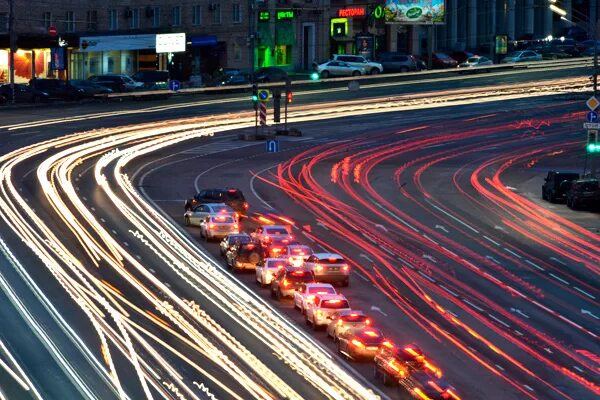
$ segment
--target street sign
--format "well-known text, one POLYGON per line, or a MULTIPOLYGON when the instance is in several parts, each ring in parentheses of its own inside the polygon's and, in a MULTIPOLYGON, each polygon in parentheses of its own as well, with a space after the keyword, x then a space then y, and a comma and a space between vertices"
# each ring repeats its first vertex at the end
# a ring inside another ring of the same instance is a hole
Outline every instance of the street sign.
POLYGON ((586 115, 586 119, 588 123, 593 123, 598 122, 598 115, 597 113, 593 111, 589 111, 586 115))
POLYGON ((600 123, 584 123, 583 126, 584 129, 600 129, 600 123))
POLYGON ((269 153, 274 153, 279 152, 279 141, 275 139, 271 139, 266 141, 266 151, 269 153))
POLYGON ((48 34, 53 37, 57 36, 57 28, 54 26, 49 26, 48 29, 48 34))
POLYGON ((265 126, 267 123, 266 124, 267 116, 267 112, 266 103, 263 101, 260 102, 259 117, 259 122, 261 126, 265 126))
POLYGON ((587 107, 592 111, 593 111, 600 105, 600 101, 594 96, 591 96, 586 102, 587 107))
POLYGON ((271 95, 271 93, 269 89, 261 89, 259 90, 258 91, 258 99, 262 102, 266 102, 270 99, 271 95))
POLYGON ((170 82, 169 80, 169 89, 172 91, 176 92, 181 88, 181 84, 179 81, 175 80, 171 80, 170 82))

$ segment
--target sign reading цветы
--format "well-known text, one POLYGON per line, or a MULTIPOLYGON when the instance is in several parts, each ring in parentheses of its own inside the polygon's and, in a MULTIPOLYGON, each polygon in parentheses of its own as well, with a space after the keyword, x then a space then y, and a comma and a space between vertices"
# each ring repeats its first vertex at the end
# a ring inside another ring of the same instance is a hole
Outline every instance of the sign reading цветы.
POLYGON ((186 52, 186 33, 170 33, 168 34, 156 34, 156 53, 163 53, 186 52))

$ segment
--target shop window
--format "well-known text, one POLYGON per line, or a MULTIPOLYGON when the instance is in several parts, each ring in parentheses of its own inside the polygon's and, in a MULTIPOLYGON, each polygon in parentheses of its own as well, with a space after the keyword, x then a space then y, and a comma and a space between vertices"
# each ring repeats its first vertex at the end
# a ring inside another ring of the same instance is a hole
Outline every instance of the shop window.
POLYGON ((129 22, 129 28, 132 29, 139 29, 140 25, 139 10, 138 8, 134 8, 129 10, 129 16, 128 14, 129 22))
POLYGON ((118 20, 119 16, 118 11, 117 9, 113 9, 109 10, 109 30, 118 30, 118 20))
POLYGON ((181 8, 180 6, 176 6, 172 8, 172 25, 175 26, 181 26, 181 8))
POLYGON ((161 23, 161 8, 159 7, 155 7, 153 8, 152 19, 153 17, 152 23, 152 27, 156 28, 160 27, 161 23))
POLYGON ((67 11, 65 14, 64 27, 64 31, 67 32, 74 32, 75 28, 74 13, 73 11, 67 11))
POLYGON ((221 5, 217 3, 212 3, 214 4, 209 4, 209 6, 212 12, 212 24, 221 24, 221 5))
POLYGON ((235 23, 241 23, 242 21, 241 8, 240 4, 235 3, 235 4, 232 5, 232 22, 235 23))
POLYGON ((86 25, 87 31, 96 31, 97 29, 97 11, 95 10, 88 10, 87 12, 86 21, 86 25))
POLYGON ((290 65, 291 63, 292 50, 292 46, 290 45, 277 45, 275 48, 275 61, 276 65, 290 65))
MULTIPOLYGON (((48 11, 47 12, 43 12, 42 17, 42 21, 43 27, 47 30, 51 25, 52 27, 52 13, 48 11)), ((1 15, 3 14, 0 14, 0 25, 2 20, 1 15)), ((1 24, 0 26, 0 31, 3 26, 1 24)))
POLYGON ((192 8, 192 25, 197 26, 201 25, 202 21, 202 16, 201 11, 202 13, 201 5, 194 5, 192 8))

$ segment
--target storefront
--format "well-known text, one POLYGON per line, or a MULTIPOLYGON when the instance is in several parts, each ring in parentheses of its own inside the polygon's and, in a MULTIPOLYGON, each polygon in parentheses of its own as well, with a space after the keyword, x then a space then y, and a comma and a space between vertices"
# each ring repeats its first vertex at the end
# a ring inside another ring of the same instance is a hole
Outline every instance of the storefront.
POLYGON ((294 10, 281 10, 275 10, 274 15, 270 15, 269 11, 260 11, 257 28, 258 35, 258 39, 256 51, 256 63, 257 67, 276 66, 291 70, 294 66, 294 55, 296 51, 296 27, 295 14, 294 10))

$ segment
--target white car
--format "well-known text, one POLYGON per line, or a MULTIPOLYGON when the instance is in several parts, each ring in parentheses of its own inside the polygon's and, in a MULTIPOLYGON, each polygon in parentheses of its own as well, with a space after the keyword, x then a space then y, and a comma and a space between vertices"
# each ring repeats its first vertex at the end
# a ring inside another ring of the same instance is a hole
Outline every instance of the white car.
POLYGON ((239 233, 239 224, 232 214, 213 214, 206 217, 200 224, 200 236, 206 239, 207 241, 219 238, 221 239, 229 234, 235 233, 239 233))
POLYGON ((340 294, 326 294, 322 295, 316 295, 311 303, 307 303, 306 306, 305 320, 308 325, 312 325, 313 329, 316 330, 330 323, 332 315, 336 312, 344 310, 351 310, 350 306, 346 297, 340 294))
POLYGON ((482 66, 488 65, 492 65, 493 61, 485 57, 481 56, 474 56, 468 58, 462 63, 458 65, 458 68, 466 68, 482 66))
POLYGON ((289 264, 296 267, 301 267, 309 257, 313 254, 313 250, 310 246, 299 244, 290 244, 285 248, 285 252, 281 253, 281 257, 287 257, 289 264))
POLYGON ((339 283, 343 286, 349 286, 350 269, 349 265, 343 257, 335 253, 313 253, 307 260, 304 265, 304 266, 312 271, 316 281, 320 282, 339 283))
POLYGON ((534 51, 530 50, 525 50, 523 51, 518 51, 508 54, 505 58, 501 60, 501 63, 516 63, 520 62, 541 61, 542 59, 542 55, 534 51))
POLYGON ((191 210, 186 211, 184 214, 184 222, 186 226, 200 226, 201 222, 209 215, 219 214, 232 215, 237 220, 238 218, 237 213, 230 207, 224 203, 205 203, 199 205, 195 207, 191 210))
POLYGON ((256 281, 263 287, 270 285, 273 279, 276 275, 279 270, 287 266, 287 260, 284 258, 266 258, 263 262, 256 265, 256 281))
POLYGON ((357 310, 343 310, 335 313, 331 316, 331 320, 327 327, 327 336, 331 337, 335 341, 337 341, 339 334, 344 332, 348 329, 366 327, 371 325, 371 320, 363 311, 357 310))
POLYGON ((363 56, 359 55, 335 54, 333 56, 333 61, 338 61, 345 62, 354 67, 364 68, 367 74, 371 75, 375 75, 383 72, 383 67, 381 63, 371 61, 363 56))
POLYGON ((251 235, 254 240, 267 244, 273 241, 277 241, 285 239, 291 240, 293 239, 287 227, 282 225, 260 225, 251 235))
POLYGON ((314 283, 308 283, 306 284, 302 284, 299 288, 294 294, 294 308, 299 309, 304 315, 308 304, 314 301, 315 296, 319 295, 334 294, 338 294, 334 287, 330 284, 314 283))
POLYGON ((331 76, 357 76, 366 75, 366 70, 364 66, 353 66, 345 62, 333 60, 319 65, 317 67, 317 71, 321 77, 321 78, 325 79, 331 76))

